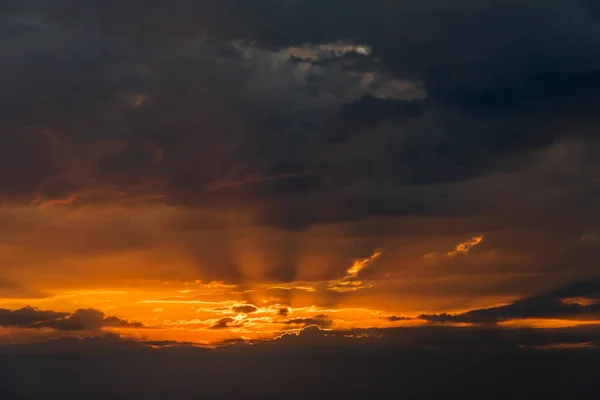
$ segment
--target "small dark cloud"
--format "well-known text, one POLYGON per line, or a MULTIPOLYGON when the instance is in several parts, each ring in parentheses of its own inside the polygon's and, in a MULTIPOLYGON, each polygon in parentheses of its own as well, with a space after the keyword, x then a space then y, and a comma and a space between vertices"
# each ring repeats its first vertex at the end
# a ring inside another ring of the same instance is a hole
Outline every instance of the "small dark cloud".
POLYGON ((225 317, 216 321, 210 325, 210 329, 212 329, 216 330, 230 328, 243 326, 246 322, 244 321, 236 321, 236 319, 229 317, 225 317))
POLYGON ((280 321, 281 322, 288 325, 298 325, 306 327, 309 326, 328 327, 333 323, 326 315, 320 314, 314 317, 298 317, 280 321))
POLYGON ((236 313, 242 313, 247 314, 254 313, 259 310, 256 306, 249 304, 246 305, 234 306, 230 309, 236 313))
POLYGON ((229 327, 229 324, 233 323, 234 319, 233 318, 225 317, 227 318, 222 318, 217 321, 210 326, 210 329, 224 329, 229 327))
POLYGON ((391 322, 403 321, 407 320, 411 320, 411 318, 410 317, 406 317, 402 316, 393 315, 385 318, 391 322))
POLYGON ((287 316, 289 313, 289 308, 285 307, 283 307, 278 310, 278 315, 281 316, 287 316))

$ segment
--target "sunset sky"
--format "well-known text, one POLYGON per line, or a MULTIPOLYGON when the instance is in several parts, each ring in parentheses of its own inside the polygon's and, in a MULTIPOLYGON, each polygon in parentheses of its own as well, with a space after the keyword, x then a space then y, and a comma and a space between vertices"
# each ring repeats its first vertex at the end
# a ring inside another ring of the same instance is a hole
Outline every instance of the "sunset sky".
POLYGON ((0 10, 0 349, 64 341, 111 340, 158 349, 168 345, 212 347, 266 343, 278 348, 296 342, 309 347, 338 339, 349 345, 424 347, 457 343, 495 348, 599 348, 600 338, 600 6, 594 0, 278 0, 144 0, 2 0, 0 10))

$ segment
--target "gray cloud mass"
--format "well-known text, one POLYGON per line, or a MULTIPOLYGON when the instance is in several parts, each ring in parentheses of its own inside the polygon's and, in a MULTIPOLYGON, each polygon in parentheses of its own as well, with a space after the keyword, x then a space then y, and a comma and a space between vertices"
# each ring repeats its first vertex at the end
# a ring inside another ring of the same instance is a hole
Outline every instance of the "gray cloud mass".
MULTIPOLYGON (((76 208, 91 204, 162 204, 190 211, 174 229, 199 233, 184 243, 197 265, 219 265, 218 271, 206 272, 208 279, 242 280, 222 236, 201 239, 220 253, 208 255, 194 247, 204 231, 229 228, 220 217, 232 213, 243 216, 235 226, 266 227, 294 233, 339 224, 377 248, 390 235, 412 236, 435 235, 442 224, 410 224, 411 217, 455 222, 442 229, 450 235, 484 234, 487 240, 471 257, 440 260, 453 273, 479 275, 478 251, 517 256, 487 261, 485 273, 543 274, 548 285, 585 279, 597 272, 598 241, 580 239, 599 230, 598 181, 600 154, 598 108, 600 104, 600 14, 597 2, 557 0, 506 1, 438 0, 391 2, 384 0, 208 1, 174 0, 168 5, 138 1, 8 0, 0 4, 0 200, 5 204, 76 208), (193 218, 203 210, 211 217, 193 218)), ((263 278, 287 282, 296 279, 295 246, 283 243, 291 254, 272 262, 263 278)), ((154 238, 131 239, 99 243, 102 248, 152 246, 154 238)), ((510 289, 522 293, 526 278, 510 289)), ((14 234, 3 233, 9 243, 14 234)), ((364 251, 353 246, 352 254, 364 251)))

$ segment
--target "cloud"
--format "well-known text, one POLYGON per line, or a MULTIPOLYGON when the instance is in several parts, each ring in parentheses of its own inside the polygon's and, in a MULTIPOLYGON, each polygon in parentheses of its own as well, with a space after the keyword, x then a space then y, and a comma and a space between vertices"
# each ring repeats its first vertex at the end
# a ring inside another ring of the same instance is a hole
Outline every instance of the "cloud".
POLYGON ((378 259, 381 255, 381 251, 376 251, 370 256, 365 258, 357 259, 353 262, 352 266, 346 270, 346 276, 339 280, 330 282, 327 285, 327 290, 341 293, 348 292, 353 292, 362 289, 367 288, 372 286, 365 285, 358 277, 359 273, 374 261, 378 259))
MULTIPOLYGON (((472 248, 478 245, 483 241, 484 237, 482 236, 476 236, 464 242, 458 244, 454 249, 443 254, 446 258, 447 257, 451 258, 461 254, 468 254, 472 248)), ((425 254, 425 258, 435 258, 439 254, 434 252, 432 253, 425 254)))
POLYGON ((65 331, 95 330, 108 327, 117 328, 139 328, 144 326, 140 323, 127 321, 113 316, 106 316, 102 311, 93 309, 79 309, 65 317, 36 323, 36 326, 47 327, 57 330, 65 331))
MULTIPOLYGON (((338 346, 380 346, 385 349, 517 349, 522 346, 599 344, 597 327, 553 330, 501 329, 500 322, 528 318, 566 318, 591 321, 599 317, 597 285, 577 284, 560 291, 545 291, 554 284, 595 274, 600 253, 599 241, 577 239, 600 228, 597 194, 600 169, 600 55, 600 15, 597 1, 529 0, 415 0, 173 1, 169 7, 148 1, 90 0, 83 5, 71 0, 0 1, 0 163, 0 239, 0 262, 8 284, 0 283, 0 293, 9 297, 38 296, 23 280, 32 276, 36 287, 71 278, 90 285, 191 279, 241 284, 238 294, 217 294, 233 299, 217 318, 200 324, 223 330, 252 324, 251 318, 232 318, 233 313, 256 315, 263 293, 246 293, 254 284, 269 285, 279 304, 372 304, 396 313, 391 307, 470 309, 465 313, 421 315, 428 322, 469 323, 470 327, 431 326, 404 330, 350 330, 333 332, 310 328, 282 340, 338 346), (481 303, 523 297, 505 306, 482 308, 481 303), (387 250, 381 259, 362 258, 379 245, 387 250), (431 248, 439 252, 433 262, 422 258, 431 248), (79 279, 63 272, 82 271, 79 279), (105 209, 120 209, 116 217, 105 209)), ((476 378, 447 376, 464 357, 445 357, 441 362, 407 363, 398 368, 379 368, 403 360, 396 355, 352 363, 319 354, 319 360, 262 374, 242 363, 197 362, 167 373, 152 373, 152 355, 144 355, 142 369, 120 359, 97 368, 120 377, 125 367, 137 371, 135 379, 104 379, 96 395, 115 382, 130 381, 133 392, 114 390, 126 397, 167 394, 178 399, 181 389, 160 391, 160 385, 195 383, 206 397, 246 397, 262 375, 274 377, 261 389, 274 391, 275 397, 325 387, 362 398, 401 391, 410 399, 414 387, 430 390, 430 397, 452 397, 454 384, 480 394, 492 386, 499 396, 545 397, 507 388, 505 365, 514 365, 531 387, 563 389, 573 399, 598 369, 562 361, 555 365, 577 365, 578 384, 561 385, 576 373, 522 366, 486 358, 474 369, 476 378), (231 387, 218 387, 213 370, 197 376, 202 365, 222 366, 231 387), (305 366, 326 365, 318 386, 300 378, 315 371, 305 366), (407 371, 384 385, 369 384, 390 371, 407 371), (436 380, 420 366, 442 365, 444 379, 436 380), (534 370, 563 378, 536 380, 534 370), (357 387, 372 391, 360 397, 357 387)), ((89 309, 66 313, 28 308, 0 311, 0 325, 77 332, 139 325, 89 309)), ((85 398, 75 390, 91 381, 73 378, 73 394, 52 390, 71 369, 64 359, 35 378, 36 369, 17 361, 0 371, 0 387, 23 389, 25 398, 39 386, 47 396, 85 398)), ((275 306, 272 318, 293 328, 333 326, 328 318, 298 318, 292 309, 275 306)), ((209 299, 199 296, 163 297, 166 316, 174 306, 191 307, 209 299)), ((404 317, 395 314, 380 322, 387 325, 404 317)))
POLYGON ((5 327, 14 327, 35 329, 42 328, 49 328, 59 331, 74 331, 97 330, 108 327, 119 328, 136 328, 143 327, 142 323, 123 320, 113 316, 107 316, 102 311, 93 309, 80 309, 71 313, 46 310, 40 310, 30 306, 15 310, 0 309, 0 326, 5 327))
POLYGON ((497 352, 531 348, 545 349, 554 347, 584 346, 593 349, 600 333, 597 325, 584 327, 532 329, 528 328, 513 328, 509 329, 495 326, 481 327, 462 327, 434 326, 391 328, 377 328, 323 331, 314 325, 292 334, 285 334, 273 341, 264 343, 264 347, 285 348, 289 346, 297 346, 304 349, 330 347, 330 348, 365 349, 372 351, 406 351, 435 350, 443 353, 447 351, 488 351, 497 352))
POLYGON ((63 318, 69 316, 69 313, 50 311, 45 311, 29 306, 16 310, 0 309, 0 326, 18 326, 27 327, 35 325, 41 322, 63 318))
MULTIPOLYGON (((521 349, 550 349, 559 346, 567 348, 579 345, 592 349, 600 343, 600 329, 595 325, 561 328, 504 328, 496 325, 459 327, 445 326, 425 326, 394 328, 334 329, 323 330, 318 324, 296 324, 304 326, 301 330, 285 333, 272 340, 238 341, 225 341, 223 348, 216 346, 220 357, 248 349, 244 344, 251 343, 258 354, 267 355, 271 349, 277 352, 283 348, 289 350, 299 347, 307 351, 326 348, 364 351, 409 352, 434 349, 444 354, 449 350, 467 351, 472 350, 487 350, 493 353, 521 349)), ((93 352, 99 348, 106 350, 112 348, 118 351, 118 345, 122 345, 130 349, 151 346, 161 348, 187 348, 189 352, 202 351, 201 347, 184 342, 136 340, 106 332, 103 336, 53 339, 50 342, 0 346, 0 353, 49 351, 64 354, 72 350, 93 352)))
POLYGON ((465 254, 469 253, 469 251, 483 241, 483 236, 477 236, 470 239, 470 240, 463 243, 458 244, 455 249, 445 254, 449 257, 453 257, 459 254, 465 254))
MULTIPOLYGON (((599 250, 595 240, 572 241, 599 228, 596 192, 600 167, 598 132, 598 12, 591 2, 540 1, 492 1, 484 7, 477 1, 354 1, 350 7, 336 1, 244 2, 227 0, 217 3, 180 1, 170 10, 140 2, 92 1, 83 10, 63 0, 50 7, 36 0, 1 6, 0 35, 3 39, 0 91, 0 197, 3 204, 0 232, 7 243, 36 252, 0 254, 14 281, 26 264, 41 274, 53 270, 39 261, 56 262, 68 253, 79 258, 141 250, 141 264, 154 266, 141 272, 155 280, 181 275, 230 283, 257 282, 333 281, 324 302, 336 303, 340 291, 356 300, 364 293, 353 290, 386 282, 386 275, 421 281, 419 287, 444 287, 426 301, 443 297, 462 310, 475 293, 501 297, 531 294, 568 276, 582 277, 594 270, 599 250), (337 280, 345 275, 344 257, 359 258, 383 244, 391 257, 359 273, 360 279, 337 280), (425 269, 415 247, 458 253, 425 269), (451 250, 467 238, 485 235, 486 251, 459 257, 469 248, 451 250), (85 217, 110 207, 122 214, 85 217), (163 271, 163 259, 186 266, 163 271), (33 215, 21 211, 38 206, 46 207, 33 215), (467 275, 475 284, 456 283, 467 275), (437 277, 429 286, 422 281, 437 277)), ((131 271, 85 267, 108 282, 131 271)), ((382 303, 405 295, 389 288, 389 300, 375 294, 382 303)))
MULTIPOLYGON (((66 339, 35 345, 1 347, 2 398, 41 398, 60 399, 73 397, 138 398, 193 398, 201 391, 206 398, 244 398, 250 393, 261 398, 280 398, 282 394, 291 399, 311 398, 324 390, 348 398, 385 398, 402 388, 403 395, 410 398, 443 398, 456 395, 463 399, 478 399, 492 386, 495 392, 487 398, 498 399, 509 397, 522 399, 542 397, 546 399, 595 398, 599 362, 596 352, 581 350, 539 350, 517 349, 513 345, 499 346, 496 350, 478 351, 482 343, 502 343, 502 334, 485 334, 486 339, 471 343, 470 347, 460 347, 457 335, 452 341, 454 329, 441 328, 390 334, 400 338, 420 339, 433 345, 411 348, 409 342, 403 347, 376 346, 368 338, 340 338, 314 328, 305 329, 300 336, 287 335, 284 340, 296 343, 282 350, 279 342, 249 346, 241 343, 212 350, 189 345, 178 345, 162 342, 135 342, 122 337, 110 335, 104 338, 66 339), (82 354, 88 362, 88 368, 81 367, 82 354), (199 367, 210 365, 201 375, 197 373, 199 367), (271 377, 268 386, 260 378, 266 376, 271 377), (223 381, 233 381, 236 385, 223 385, 223 381), (70 377, 68 386, 60 377, 70 377)), ((508 343, 518 343, 525 338, 530 343, 545 343, 548 337, 563 339, 590 339, 593 334, 580 332, 547 331, 540 333, 521 331, 508 343)))
POLYGON ((403 321, 407 320, 411 320, 413 318, 408 317, 393 315, 385 318, 391 322, 403 321))
POLYGON ((231 307, 231 310, 236 313, 241 313, 248 314, 257 312, 259 310, 256 306, 249 304, 248 305, 244 305, 234 306, 231 307))
POLYGON ((504 306, 473 310, 464 313, 454 314, 422 314, 419 318, 428 321, 438 323, 457 323, 490 324, 517 319, 534 318, 567 318, 574 319, 587 317, 596 319, 600 317, 600 279, 593 277, 561 288, 525 298, 504 306))
POLYGON ((285 53, 300 60, 311 61, 315 61, 333 59, 349 54, 368 55, 373 51, 368 45, 359 45, 348 43, 333 43, 331 44, 312 45, 306 44, 301 47, 290 47, 285 49, 285 53))
POLYGON ((283 307, 278 310, 278 315, 280 316, 284 316, 284 317, 288 315, 290 311, 288 307, 283 307))
MULTIPOLYGON (((331 117, 326 122, 325 126, 331 140, 335 143, 343 142, 351 139, 352 135, 355 135, 375 129, 381 125, 388 123, 402 123, 404 119, 416 119, 423 116, 424 112, 424 107, 421 101, 417 100, 405 100, 389 98, 381 98, 368 94, 361 98, 344 104, 341 108, 338 115, 331 117)), ((379 96, 383 96, 385 88, 378 90, 379 96)))
POLYGON ((443 4, 431 1, 390 6, 379 0, 357 8, 370 10, 365 14, 346 8, 339 22, 324 21, 318 32, 305 21, 322 21, 322 15, 340 14, 334 2, 303 1, 275 5, 262 1, 249 7, 232 0, 217 6, 182 2, 182 11, 157 12, 155 7, 118 6, 114 1, 91 5, 83 14, 51 10, 37 2, 9 7, 1 30, 12 45, 5 48, 6 97, 0 102, 7 118, 3 120, 3 171, 21 171, 22 176, 2 175, 3 197, 12 201, 37 201, 45 206, 78 205, 100 202, 141 201, 247 211, 255 223, 295 229, 323 223, 358 220, 370 216, 457 212, 458 204, 427 207, 432 192, 451 197, 454 187, 435 188, 431 186, 483 176, 526 162, 506 155, 544 147, 573 135, 561 126, 561 115, 573 115, 583 123, 595 125, 591 112, 597 102, 597 74, 592 67, 582 70, 583 59, 594 65, 597 15, 582 8, 556 1, 541 6, 560 42, 547 40, 534 6, 494 1, 487 10, 472 2, 443 4), (44 77, 32 82, 23 71, 31 70, 50 48, 56 57, 46 60, 44 77), (119 18, 103 18, 116 12, 120 15, 137 15, 136 22, 119 18), (432 18, 436 20, 436 30, 422 30, 432 18), (544 64, 543 75, 526 66, 544 64), (565 15, 581 24, 571 24, 556 15, 565 15), (407 37, 410 41, 388 41, 388 37, 407 37), (144 40, 161 37, 152 47, 144 40), (407 186, 429 186, 424 192, 407 186), (369 28, 371 20, 381 21, 376 28, 369 28), (178 33, 172 32, 172 21, 177 21, 178 33), (377 180, 378 192, 368 186, 377 180), (16 47, 27 51, 10 54, 16 47))
POLYGON ((352 266, 347 270, 348 276, 355 278, 357 277, 361 270, 365 268, 372 262, 377 259, 381 256, 381 251, 376 251, 370 256, 366 258, 355 260, 352 266))
POLYGON ((333 322, 324 314, 320 314, 313 317, 299 317, 278 321, 287 325, 298 325, 306 327, 309 326, 317 326, 323 328, 330 326, 333 322))
POLYGON ((223 329, 239 327, 244 325, 248 322, 246 320, 238 318, 226 317, 217 320, 210 325, 210 329, 218 330, 223 329))

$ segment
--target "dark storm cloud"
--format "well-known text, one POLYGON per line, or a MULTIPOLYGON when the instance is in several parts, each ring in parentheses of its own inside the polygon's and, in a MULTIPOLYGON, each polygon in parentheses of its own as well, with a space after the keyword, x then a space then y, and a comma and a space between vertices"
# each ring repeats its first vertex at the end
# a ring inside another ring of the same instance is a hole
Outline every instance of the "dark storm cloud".
POLYGON ((496 323, 509 320, 528 318, 598 318, 600 314, 600 278, 591 278, 562 288, 522 299, 505 306, 474 310, 459 314, 428 314, 420 315, 419 318, 432 322, 443 323, 461 323, 484 324, 496 323))
POLYGON ((339 117, 327 122, 323 129, 326 135, 330 135, 332 141, 339 142, 347 140, 354 134, 359 134, 373 129, 379 125, 388 122, 398 120, 404 118, 418 118, 422 116, 424 111, 422 102, 417 100, 410 101, 400 100, 381 99, 368 94, 357 100, 345 104, 340 108, 339 117))
MULTIPOLYGON (((282 202, 289 193, 321 193, 375 179, 399 185, 433 183, 470 177, 501 167, 487 159, 492 155, 547 145, 566 133, 541 121, 545 118, 582 121, 597 102, 596 15, 582 2, 493 2, 484 7, 476 2, 374 2, 308 1, 290 2, 200 2, 178 1, 179 7, 142 6, 136 3, 92 2, 84 8, 69 1, 16 3, 6 8, 2 34, 8 39, 3 83, 6 142, 22 156, 8 163, 22 162, 27 176, 6 176, 8 196, 37 192, 51 200, 79 192, 79 202, 118 196, 165 195, 165 201, 197 203, 215 199, 251 199, 258 195, 263 203, 282 202), (373 56, 345 56, 351 73, 365 70, 358 64, 377 58, 384 67, 367 67, 367 71, 393 70, 398 79, 419 79, 431 100, 423 110, 423 104, 366 97, 361 100, 340 96, 346 77, 337 88, 327 86, 341 77, 338 67, 313 63, 315 69, 306 80, 294 81, 295 63, 280 69, 279 86, 270 85, 260 73, 276 50, 308 43, 329 43, 347 39, 373 46, 373 56), (352 132, 375 129, 382 121, 393 125, 387 135, 369 135, 375 147, 388 142, 387 152, 375 151, 335 158, 334 151, 351 152, 361 144, 331 145, 322 136, 347 141, 352 132), (250 63, 224 43, 231 38, 254 40, 266 51, 254 55, 250 63), (203 189, 231 174, 236 169, 235 182, 263 182, 207 196, 203 189), (437 119, 435 126, 408 129, 405 122, 395 120, 396 115, 437 119), (49 131, 65 157, 60 159, 43 149, 49 131), (314 170, 309 179, 272 179, 268 177, 289 175, 314 170), (159 41, 149 48, 143 36, 168 39, 169 47, 159 41), (201 31, 213 35, 209 46, 200 43, 201 31), (323 94, 339 96, 323 108, 323 94), (312 112, 298 112, 298 105, 312 104, 312 112), (285 160, 290 165, 282 172, 273 172, 285 160), (22 130, 31 129, 28 142, 23 142, 22 130), (554 32, 560 40, 550 40, 544 32, 554 32), (73 154, 82 148, 88 152, 76 158, 73 154), (333 121, 318 114, 338 115, 333 121), (101 150, 90 150, 100 143, 106 146, 101 150), (434 30, 423 29, 436 21, 434 30), (235 117, 244 123, 231 123, 235 117)), ((304 213, 304 221, 290 220, 297 209, 280 210, 286 217, 267 222, 290 227, 356 218, 362 215, 400 213, 422 198, 378 206, 304 213)), ((355 200, 359 194, 334 191, 335 198, 355 200)))
MULTIPOLYGON (((244 216, 238 224, 301 230, 320 224, 365 221, 372 217, 409 217, 472 218, 472 230, 489 233, 492 250, 517 250, 538 262, 538 270, 572 271, 581 276, 593 270, 598 244, 573 240, 598 229, 597 174, 600 170, 599 122, 595 112, 600 104, 600 32, 598 8, 593 1, 514 1, 436 0, 391 2, 383 0, 213 1, 176 0, 168 6, 145 2, 4 1, 1 16, 0 88, 0 199, 8 202, 83 205, 100 202, 157 202, 207 212, 212 219, 183 217, 186 231, 217 229, 228 225, 220 216, 232 212, 244 216), (335 55, 329 48, 340 41, 367 46, 335 55), (522 228, 519 236, 501 227, 522 228), (543 246, 531 238, 543 233, 543 246)), ((197 265, 220 265, 205 277, 242 281, 228 237, 198 237, 185 243, 197 265), (207 252, 197 246, 199 238, 216 251, 207 252)), ((288 282, 297 278, 294 248, 288 256, 269 261, 265 279, 288 282)), ((389 220, 359 234, 374 237, 400 228, 389 220)), ((453 261, 460 272, 476 268, 467 260, 453 261)))
POLYGON ((120 327, 124 328, 139 327, 143 326, 140 322, 131 322, 112 316, 105 315, 102 311, 93 309, 81 309, 77 310, 72 313, 59 312, 48 310, 41 310, 29 306, 15 310, 0 309, 0 326, 5 327, 34 328, 50 328, 59 331, 73 331, 98 330, 107 327, 120 327))

